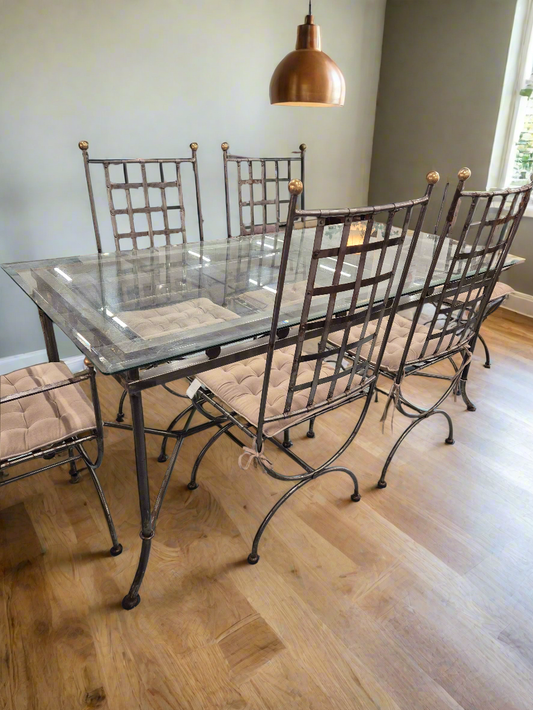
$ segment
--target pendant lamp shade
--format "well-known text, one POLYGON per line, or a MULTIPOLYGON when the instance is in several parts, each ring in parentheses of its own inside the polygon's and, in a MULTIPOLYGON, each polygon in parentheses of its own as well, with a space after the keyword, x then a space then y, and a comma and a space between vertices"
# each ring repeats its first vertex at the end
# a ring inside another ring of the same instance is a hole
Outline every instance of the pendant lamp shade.
POLYGON ((276 105, 330 107, 344 105, 345 97, 345 82, 342 72, 334 61, 321 50, 321 40, 320 27, 313 22, 313 15, 309 14, 305 19, 305 24, 298 26, 297 34, 296 49, 290 53, 279 63, 274 72, 270 84, 270 103, 276 105))

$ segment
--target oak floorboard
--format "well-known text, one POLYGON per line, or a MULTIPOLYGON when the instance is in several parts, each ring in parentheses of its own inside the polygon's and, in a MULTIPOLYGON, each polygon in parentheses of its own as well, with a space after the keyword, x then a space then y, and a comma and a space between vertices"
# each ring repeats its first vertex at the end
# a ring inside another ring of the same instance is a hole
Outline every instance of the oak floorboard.
MULTIPOLYGON (((90 477, 84 472, 81 483, 72 486, 65 467, 1 488, 0 505, 0 709, 8 710, 97 708, 115 710, 246 710, 532 710, 533 685, 533 321, 501 309, 482 326, 492 354, 492 370, 483 369, 483 349, 475 351, 468 391, 479 409, 467 413, 461 400, 448 399, 444 406, 454 419, 456 445, 445 446, 446 421, 436 416, 421 424, 402 444, 389 470, 387 490, 374 488, 385 457, 407 422, 398 414, 382 428, 383 395, 372 407, 357 439, 339 462, 353 469, 359 478, 362 501, 350 501, 351 483, 344 473, 329 474, 305 486, 277 513, 261 540, 259 565, 245 563, 257 525, 288 485, 250 469, 244 473, 237 465, 238 446, 221 438, 203 459, 196 492, 184 488, 196 456, 211 435, 208 431, 186 440, 165 499, 138 608, 126 613, 119 604, 130 583, 140 546, 134 459, 130 432, 105 429, 106 454, 100 473, 124 549, 122 556, 110 558, 108 533, 90 477)), ((354 403, 317 420, 315 440, 306 439, 304 425, 291 430, 295 450, 316 466, 341 444, 362 405, 354 403)), ((159 388, 144 394, 146 423, 162 427, 185 403, 159 388)), ((121 389, 113 379, 97 378, 105 417, 113 420, 121 389)), ((442 382, 410 377, 409 390, 423 404, 442 391, 442 382)), ((160 438, 148 437, 147 449, 153 495, 166 470, 157 460, 160 438)), ((297 466, 271 445, 267 452, 286 473, 296 473, 297 466)))

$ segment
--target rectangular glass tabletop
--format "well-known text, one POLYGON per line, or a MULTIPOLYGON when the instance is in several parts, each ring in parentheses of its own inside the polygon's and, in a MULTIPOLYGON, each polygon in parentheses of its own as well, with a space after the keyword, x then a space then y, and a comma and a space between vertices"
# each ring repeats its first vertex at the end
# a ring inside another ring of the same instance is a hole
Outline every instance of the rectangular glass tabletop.
MULTIPOLYGON (((115 253, 5 264, 2 268, 103 373, 110 374, 178 358, 261 335, 269 332, 284 234, 278 233, 115 253)), ((293 326, 299 322, 305 291, 315 228, 293 231, 279 325, 293 326)), ((407 299, 421 290, 438 240, 438 236, 421 233, 404 290, 407 299)), ((433 285, 438 286, 444 282, 457 243, 448 238, 442 249, 433 285)), ((325 286, 332 284, 336 258, 320 259, 316 285, 325 286)), ((346 257, 341 270, 341 283, 354 281, 359 258, 357 254, 346 257)), ((324 228, 323 248, 339 246, 343 225, 331 225, 324 228)), ((311 316, 319 318, 325 315, 328 297, 313 298, 311 316)), ((351 296, 346 291, 336 298, 336 313, 347 309, 351 296)), ((377 252, 368 252, 364 276, 371 276, 377 252)), ((393 264, 395 251, 392 246, 383 266, 384 271, 393 264)), ((509 254, 505 268, 524 260, 509 254)), ((364 307, 368 295, 361 291, 358 305, 364 307)), ((360 223, 353 234, 358 239, 365 225, 360 223)), ((404 259, 409 247, 408 238, 401 255, 404 259)), ((400 260, 397 281, 404 263, 400 260)))

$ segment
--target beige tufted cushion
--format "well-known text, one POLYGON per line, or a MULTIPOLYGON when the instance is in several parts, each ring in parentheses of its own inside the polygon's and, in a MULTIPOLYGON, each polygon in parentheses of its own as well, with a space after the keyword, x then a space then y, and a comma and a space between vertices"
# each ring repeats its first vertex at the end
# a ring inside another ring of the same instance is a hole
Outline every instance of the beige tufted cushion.
POLYGON ((153 338, 179 331, 202 327, 235 319, 240 316, 225 308, 214 303, 209 298, 198 298, 167 306, 143 310, 127 311, 116 314, 127 326, 143 339, 153 338))
MULTIPOLYGON (((257 426, 266 359, 266 355, 260 355, 241 362, 234 363, 201 374, 198 379, 233 410, 237 412, 253 425, 257 426)), ((284 408, 293 361, 295 346, 275 350, 269 386, 265 416, 269 417, 281 414, 284 408)), ((305 415, 299 415, 268 423, 264 426, 264 433, 269 436, 273 436, 303 419, 305 415)), ((302 362, 300 366, 296 383, 308 382, 312 380, 315 366, 313 362, 302 362)), ((295 393, 290 411, 297 411, 306 407, 310 391, 306 389, 295 393)), ((315 398, 315 404, 325 404, 330 384, 319 385, 315 398)), ((333 396, 343 393, 349 377, 345 377, 338 381, 333 396)), ((328 363, 324 363, 321 372, 322 377, 333 372, 333 367, 328 363)), ((353 377, 352 392, 360 384, 360 377, 353 377)))
MULTIPOLYGON (((489 303, 498 299, 504 296, 507 296, 516 291, 510 286, 500 281, 496 283, 496 284, 492 293, 489 303)), ((457 298, 458 301, 465 301, 468 295, 468 291, 460 294, 457 298)), ((478 295, 480 289, 477 289, 472 291, 470 295, 470 299, 475 299, 478 295)))
POLYGON ((491 296, 491 301, 501 298, 503 296, 507 296, 515 292, 515 289, 503 282, 498 281, 495 286, 491 296))
MULTIPOLYGON (((240 298, 247 300, 254 307, 262 310, 273 306, 275 296, 274 292, 259 288, 259 289, 241 294, 240 298)), ((282 307, 297 302, 303 303, 306 289, 307 281, 301 281, 291 284, 286 284, 283 292, 282 307)))
MULTIPOLYGON (((0 459, 4 459, 32 451, 63 440, 77 433, 95 428, 94 409, 79 385, 74 384, 6 403, 0 405, 0 459)), ((61 362, 42 364, 22 369, 0 377, 0 396, 3 397, 70 378, 72 374, 66 364, 61 362)))
MULTIPOLYGON (((412 321, 397 314, 395 318, 381 364, 382 367, 392 372, 396 372, 400 364, 412 324, 412 321)), ((419 358, 429 329, 425 325, 418 323, 412 340, 407 359, 407 363, 415 361, 419 358)), ((378 334, 372 355, 372 362, 377 358, 383 339, 388 318, 384 318, 378 334)), ((442 352, 458 342, 458 338, 451 335, 443 340, 438 352, 442 352)), ((429 357, 436 354, 439 338, 435 338, 428 345, 423 357, 429 357)), ((356 342, 361 336, 362 326, 356 326, 351 329, 349 342, 356 342)), ((339 331, 330 335, 329 339, 339 346, 342 342, 343 332, 339 331)), ((365 337, 376 332, 377 320, 369 323, 365 333, 365 337)), ((371 343, 367 343, 361 347, 361 357, 368 357, 371 343)))
MULTIPOLYGON (((284 224, 280 222, 279 229, 276 229, 276 224, 258 225, 254 225, 253 235, 260 235, 264 233, 268 234, 277 232, 284 228, 284 224)), ((245 234, 251 234, 251 225, 247 225, 243 228, 245 229, 245 234)))

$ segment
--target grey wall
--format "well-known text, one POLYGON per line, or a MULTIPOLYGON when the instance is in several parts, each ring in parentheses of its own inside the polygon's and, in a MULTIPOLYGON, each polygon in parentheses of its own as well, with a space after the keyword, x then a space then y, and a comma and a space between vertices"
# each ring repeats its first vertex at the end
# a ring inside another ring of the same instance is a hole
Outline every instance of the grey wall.
MULTIPOLYGON (((92 253, 95 249, 78 140, 88 138, 94 157, 147 157, 151 155, 189 155, 189 142, 198 141, 206 238, 224 237, 224 206, 220 143, 226 139, 237 154, 286 154, 303 142, 308 145, 307 206, 332 207, 366 202, 386 0, 315 0, 315 21, 322 26, 324 48, 344 70, 347 86, 346 106, 341 109, 271 107, 268 100, 269 79, 275 66, 294 46, 297 25, 303 22, 307 3, 282 0, 150 0, 85 0, 3 0, 0 33, 1 118, 0 205, 0 262, 92 253)), ((44 348, 34 305, 2 272, 0 276, 0 357, 44 348)), ((75 352, 63 339, 62 354, 75 352)))
MULTIPOLYGON (((470 189, 486 188, 515 9, 515 0, 389 0, 387 4, 369 193, 371 204, 415 197, 424 189, 424 176, 429 169, 439 170, 442 184, 449 180, 455 185, 458 169, 466 165, 473 171, 467 184, 470 189)), ((512 252, 528 257, 529 263, 509 271, 507 279, 518 290, 533 294, 533 220, 524 218, 512 252)), ((438 205, 436 199, 429 213, 430 225, 438 205)))

